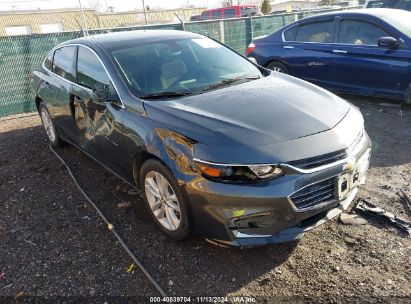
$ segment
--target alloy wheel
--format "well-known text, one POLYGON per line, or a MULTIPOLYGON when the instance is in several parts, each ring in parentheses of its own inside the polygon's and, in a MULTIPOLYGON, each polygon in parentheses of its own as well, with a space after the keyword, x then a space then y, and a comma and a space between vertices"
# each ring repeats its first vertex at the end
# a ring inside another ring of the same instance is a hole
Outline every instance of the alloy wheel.
POLYGON ((163 175, 155 171, 149 171, 145 178, 145 192, 151 211, 162 226, 168 230, 173 231, 177 230, 180 226, 181 222, 181 214, 179 202, 175 192, 170 184, 163 175))

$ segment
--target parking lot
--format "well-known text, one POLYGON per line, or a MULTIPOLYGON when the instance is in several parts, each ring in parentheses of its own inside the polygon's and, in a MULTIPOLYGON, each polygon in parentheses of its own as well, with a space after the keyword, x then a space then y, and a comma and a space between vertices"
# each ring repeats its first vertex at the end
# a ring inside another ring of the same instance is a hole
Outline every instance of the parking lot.
MULTIPOLYGON (((259 303, 282 302, 345 303, 349 302, 384 303, 409 303, 411 295, 410 276, 411 237, 388 224, 368 217, 367 225, 346 225, 335 219, 306 234, 300 241, 247 249, 216 247, 198 236, 183 242, 172 241, 159 232, 149 218, 138 195, 127 194, 129 187, 73 147, 66 146, 57 150, 73 170, 81 185, 114 225, 129 246, 169 295, 188 296, 225 296, 240 295, 255 296, 259 303)), ((48 142, 37 115, 0 118, 0 273, 0 297, 23 299, 30 297, 37 299, 64 299, 68 301, 87 301, 94 297, 98 299, 119 299, 144 302, 142 296, 157 296, 156 291, 137 268, 127 271, 133 263, 74 185, 66 170, 48 148, 48 142)), ((411 221, 411 206, 396 194, 401 189, 411 197, 411 109, 398 105, 380 105, 390 101, 344 96, 360 108, 366 121, 366 129, 373 142, 373 153, 367 183, 361 187, 358 197, 366 198, 407 221, 411 221)))

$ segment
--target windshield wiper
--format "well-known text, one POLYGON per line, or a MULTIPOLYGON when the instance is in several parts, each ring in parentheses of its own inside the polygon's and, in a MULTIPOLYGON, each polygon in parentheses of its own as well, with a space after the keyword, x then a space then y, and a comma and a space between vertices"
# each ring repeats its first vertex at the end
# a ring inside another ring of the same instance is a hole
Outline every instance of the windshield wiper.
POLYGON ((152 99, 168 97, 170 98, 175 97, 179 97, 186 96, 194 94, 190 92, 177 92, 179 91, 174 92, 170 91, 169 92, 165 91, 167 92, 161 92, 144 95, 139 97, 139 98, 144 99, 152 99))
POLYGON ((208 86, 201 90, 202 92, 211 90, 223 87, 240 81, 245 80, 253 80, 260 79, 260 77, 258 76, 254 76, 250 77, 240 77, 228 79, 223 80, 219 82, 208 86))

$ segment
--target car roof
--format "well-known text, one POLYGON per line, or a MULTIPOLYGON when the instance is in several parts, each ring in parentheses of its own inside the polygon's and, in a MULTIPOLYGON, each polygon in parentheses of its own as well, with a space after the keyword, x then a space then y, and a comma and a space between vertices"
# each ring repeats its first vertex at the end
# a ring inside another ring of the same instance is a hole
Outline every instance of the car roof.
POLYGON ((83 37, 68 41, 64 44, 77 43, 88 45, 95 43, 105 48, 109 48, 121 46, 127 46, 127 43, 135 44, 138 43, 146 43, 165 40, 183 39, 204 38, 204 36, 195 33, 176 30, 133 30, 131 31, 127 31, 106 33, 83 37))
POLYGON ((332 12, 328 13, 320 14, 301 19, 300 21, 304 21, 314 19, 312 20, 319 18, 337 16, 370 16, 379 18, 384 17, 390 15, 395 15, 402 16, 406 14, 411 14, 410 12, 396 9, 386 8, 371 8, 367 9, 358 9, 339 11, 332 12))

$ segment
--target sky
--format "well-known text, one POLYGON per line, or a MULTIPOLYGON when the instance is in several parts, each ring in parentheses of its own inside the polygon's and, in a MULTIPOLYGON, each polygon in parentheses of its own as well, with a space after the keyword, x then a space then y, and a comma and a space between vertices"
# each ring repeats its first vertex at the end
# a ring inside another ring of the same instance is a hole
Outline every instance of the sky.
MULTIPOLYGON (((38 8, 43 9, 55 9, 79 7, 79 0, 32 0, 34 1, 26 0, 16 0, 12 1, 8 0, 0 0, 0 11, 17 10, 37 10, 38 8)), ((189 5, 193 5, 197 7, 217 7, 221 5, 221 0, 144 0, 147 7, 148 5, 151 9, 160 8, 168 9, 173 8, 184 7, 189 5)), ((80 0, 83 7, 94 7, 98 2, 100 10, 104 11, 106 6, 113 6, 115 11, 124 11, 142 9, 142 0, 80 0)))

